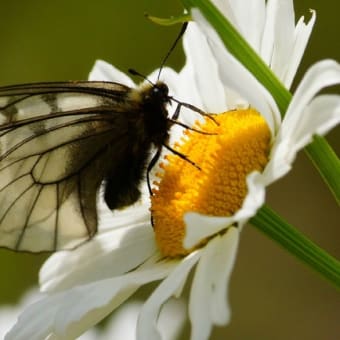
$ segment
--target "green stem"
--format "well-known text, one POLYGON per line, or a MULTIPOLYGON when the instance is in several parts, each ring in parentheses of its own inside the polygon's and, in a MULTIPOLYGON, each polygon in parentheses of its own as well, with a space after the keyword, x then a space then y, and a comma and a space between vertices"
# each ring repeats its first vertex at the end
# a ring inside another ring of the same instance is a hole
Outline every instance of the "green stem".
POLYGON ((326 252, 314 243, 295 228, 282 219, 281 217, 270 208, 265 205, 257 211, 257 215, 250 220, 250 223, 263 232, 272 239, 278 242, 282 246, 289 251, 306 264, 307 264, 322 275, 325 278, 332 282, 338 288, 340 288, 340 262, 326 252))
POLYGON ((312 161, 314 165, 318 170, 324 180, 333 194, 339 206, 340 204, 340 160, 324 138, 319 136, 314 136, 313 143, 304 148, 306 153, 312 161))

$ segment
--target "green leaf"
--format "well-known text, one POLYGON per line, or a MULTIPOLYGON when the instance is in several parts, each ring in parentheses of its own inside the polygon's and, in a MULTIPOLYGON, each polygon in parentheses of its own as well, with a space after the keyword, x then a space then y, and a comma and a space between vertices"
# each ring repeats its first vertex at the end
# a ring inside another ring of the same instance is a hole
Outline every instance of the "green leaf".
POLYGON ((161 18, 149 15, 148 13, 144 13, 146 18, 154 23, 165 26, 169 26, 174 25, 179 23, 183 23, 191 20, 191 16, 187 14, 184 14, 180 16, 173 17, 173 16, 169 18, 161 18))

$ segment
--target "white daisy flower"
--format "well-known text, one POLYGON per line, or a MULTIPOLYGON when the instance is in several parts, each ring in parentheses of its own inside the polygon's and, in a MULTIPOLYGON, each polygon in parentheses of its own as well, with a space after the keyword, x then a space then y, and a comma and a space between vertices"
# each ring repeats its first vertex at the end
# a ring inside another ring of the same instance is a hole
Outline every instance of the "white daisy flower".
MULTIPOLYGON (((26 309, 5 339, 44 339, 52 333, 62 339, 75 338, 104 318, 127 299, 141 286, 147 283, 162 280, 144 304, 139 315, 137 329, 137 339, 162 339, 158 321, 159 310, 169 298, 180 295, 190 272, 195 268, 188 305, 189 316, 192 326, 191 339, 208 339, 213 325, 226 325, 230 319, 227 289, 235 259, 241 227, 264 204, 265 187, 288 172, 297 152, 309 142, 313 133, 324 134, 340 121, 340 96, 315 95, 322 88, 340 82, 340 66, 333 61, 324 61, 312 66, 296 90, 283 122, 272 96, 224 48, 216 35, 198 12, 193 12, 198 24, 192 23, 184 37, 184 47, 187 58, 186 65, 179 74, 167 68, 162 71, 161 80, 167 83, 173 96, 210 112, 228 112, 215 116, 219 126, 208 120, 200 124, 201 130, 218 131, 217 135, 206 135, 190 132, 183 137, 176 128, 171 137, 180 153, 190 152, 189 157, 201 167, 201 171, 171 154, 156 172, 155 194, 152 198, 154 229, 150 225, 149 200, 147 189, 141 202, 123 211, 111 213, 101 205, 99 233, 92 241, 70 252, 62 252, 52 255, 45 263, 40 273, 41 289, 49 295, 26 309)), ((291 1, 272 1, 266 6, 264 1, 257 1, 254 9, 247 1, 228 2, 227 10, 233 9, 233 22, 284 83, 289 88, 301 58, 314 22, 314 14, 307 25, 301 19, 295 27, 291 1)), ((133 81, 121 72, 102 61, 98 61, 90 76, 91 80, 110 80, 133 86, 133 81)), ((190 125, 198 118, 196 114, 185 108, 181 114, 181 119, 190 125)), ((148 77, 153 82, 157 76, 157 71, 148 77)))

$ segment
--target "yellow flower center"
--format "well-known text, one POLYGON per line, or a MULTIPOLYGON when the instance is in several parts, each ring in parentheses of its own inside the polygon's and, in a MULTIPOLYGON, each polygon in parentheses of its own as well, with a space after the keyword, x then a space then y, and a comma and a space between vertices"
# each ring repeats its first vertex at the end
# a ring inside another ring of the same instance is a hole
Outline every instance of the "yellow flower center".
POLYGON ((203 124, 196 123, 195 129, 215 134, 207 135, 188 130, 184 131, 184 135, 174 148, 199 166, 201 171, 175 154, 166 155, 166 162, 161 164, 162 172, 156 175, 160 180, 155 183, 154 194, 151 199, 151 211, 153 219, 155 235, 158 246, 163 255, 171 257, 186 255, 194 249, 183 249, 183 242, 185 231, 183 216, 186 212, 192 211, 207 215, 220 216, 229 216, 233 214, 240 208, 247 193, 246 176, 254 170, 262 171, 267 163, 270 146, 270 131, 263 117, 253 109, 231 111, 213 116, 219 125, 207 118, 203 124))

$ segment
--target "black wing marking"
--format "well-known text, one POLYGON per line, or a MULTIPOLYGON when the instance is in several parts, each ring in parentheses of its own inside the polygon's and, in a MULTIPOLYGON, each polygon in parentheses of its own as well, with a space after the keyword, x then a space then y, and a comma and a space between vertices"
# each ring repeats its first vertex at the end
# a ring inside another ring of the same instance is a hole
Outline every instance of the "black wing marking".
POLYGON ((112 151, 112 146, 118 141, 120 146, 125 144, 121 142, 128 137, 128 123, 122 118, 129 88, 119 84, 100 82, 80 82, 76 83, 47 83, 0 87, 0 247, 37 252, 73 248, 93 236, 97 228, 96 194, 108 168, 107 159, 112 151))

